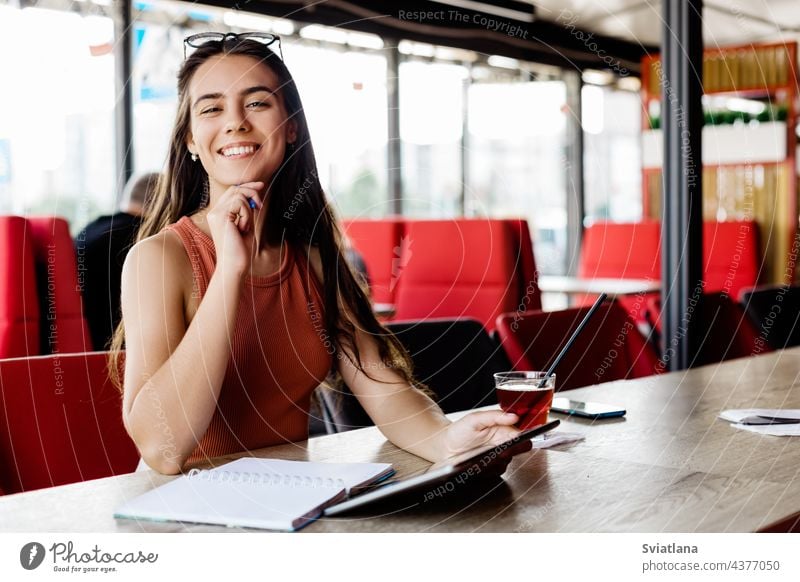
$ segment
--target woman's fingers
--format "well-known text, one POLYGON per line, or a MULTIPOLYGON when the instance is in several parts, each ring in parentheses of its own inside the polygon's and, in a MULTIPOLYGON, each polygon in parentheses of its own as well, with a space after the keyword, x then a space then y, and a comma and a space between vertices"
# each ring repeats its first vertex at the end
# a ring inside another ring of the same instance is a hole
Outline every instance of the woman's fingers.
POLYGON ((258 211, 253 209, 251 205, 251 201, 256 201, 252 198, 250 198, 243 193, 238 193, 228 202, 228 220, 232 222, 242 233, 247 233, 249 230, 253 221, 254 213, 258 211))
POLYGON ((519 420, 518 416, 512 413, 505 413, 501 411, 481 411, 471 413, 463 418, 469 419, 469 421, 476 430, 490 428, 499 425, 509 427, 513 426, 519 420))
POLYGON ((263 208, 263 202, 261 194, 264 184, 263 182, 249 182, 231 186, 227 189, 218 202, 220 210, 224 209, 227 222, 231 222, 243 235, 250 231, 253 221, 253 214, 263 208))

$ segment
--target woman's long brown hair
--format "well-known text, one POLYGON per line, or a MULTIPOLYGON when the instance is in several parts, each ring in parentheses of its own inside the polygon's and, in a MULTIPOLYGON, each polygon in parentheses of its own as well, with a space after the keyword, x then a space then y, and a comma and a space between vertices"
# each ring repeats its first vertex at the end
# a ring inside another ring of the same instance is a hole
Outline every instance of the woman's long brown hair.
MULTIPOLYGON (((150 237, 181 218, 193 214, 201 208, 207 175, 201 164, 192 162, 185 142, 190 129, 189 84, 199 66, 215 55, 244 55, 254 58, 272 70, 279 78, 281 94, 288 117, 297 123, 297 137, 295 151, 287 150, 283 163, 270 183, 263 240, 272 245, 287 243, 307 253, 313 247, 319 250, 324 277, 323 292, 325 327, 337 350, 332 371, 335 375, 336 359, 346 357, 342 348, 350 349, 355 357, 354 363, 366 376, 373 377, 364 369, 355 339, 356 325, 377 340, 382 363, 393 369, 406 381, 414 385, 409 356, 397 339, 380 324, 375 317, 367 294, 357 280, 343 254, 343 238, 332 208, 328 203, 320 183, 306 119, 298 91, 291 75, 281 59, 261 42, 246 39, 237 41, 208 41, 187 57, 178 75, 179 105, 171 137, 166 170, 148 207, 144 209, 145 218, 137 236, 137 241, 150 237)), ((125 341, 123 320, 116 330, 110 346, 110 374, 117 387, 122 389, 121 357, 125 341)))

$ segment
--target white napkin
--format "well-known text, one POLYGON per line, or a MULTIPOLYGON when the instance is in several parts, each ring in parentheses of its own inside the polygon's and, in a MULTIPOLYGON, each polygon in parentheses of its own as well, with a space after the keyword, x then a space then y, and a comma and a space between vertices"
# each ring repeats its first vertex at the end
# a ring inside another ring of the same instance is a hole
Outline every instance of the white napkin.
POLYGON ((579 433, 561 432, 559 431, 553 432, 552 431, 536 437, 532 440, 533 448, 540 449, 550 448, 557 445, 585 440, 585 435, 579 433))
POLYGON ((800 409, 732 409, 721 412, 719 418, 732 422, 732 426, 738 429, 765 435, 778 436, 800 436, 800 424, 748 425, 739 424, 739 421, 749 416, 764 415, 785 418, 795 418, 800 419, 800 409))

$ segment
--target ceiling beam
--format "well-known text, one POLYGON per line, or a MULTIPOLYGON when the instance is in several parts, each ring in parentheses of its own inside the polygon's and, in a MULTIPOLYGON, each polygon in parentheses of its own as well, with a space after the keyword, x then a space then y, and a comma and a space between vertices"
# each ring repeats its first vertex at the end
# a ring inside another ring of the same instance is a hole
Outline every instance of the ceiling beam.
MULTIPOLYGON (((646 46, 580 29, 568 13, 562 13, 555 22, 536 19, 531 5, 531 19, 523 21, 469 8, 453 6, 454 0, 435 2, 427 0, 412 0, 402 3, 402 7, 387 9, 385 3, 363 0, 327 0, 311 3, 300 0, 241 0, 233 6, 227 0, 203 0, 208 5, 284 18, 303 23, 312 23, 375 34, 385 38, 397 38, 470 50, 488 55, 497 55, 576 70, 592 69, 609 70, 621 76, 639 75, 641 56, 658 51, 658 47, 646 46)), ((475 2, 460 3, 470 7, 488 4, 508 10, 507 2, 475 2)))

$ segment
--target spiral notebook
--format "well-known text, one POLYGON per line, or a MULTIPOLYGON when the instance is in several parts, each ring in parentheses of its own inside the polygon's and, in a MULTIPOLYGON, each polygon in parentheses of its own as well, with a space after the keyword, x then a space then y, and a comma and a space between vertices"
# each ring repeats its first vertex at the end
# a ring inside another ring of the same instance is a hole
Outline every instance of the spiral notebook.
POLYGON ((119 507, 114 514, 115 518, 182 522, 292 531, 300 528, 318 518, 326 507, 339 502, 367 487, 392 475, 394 471, 389 463, 330 463, 244 458, 210 470, 192 470, 187 474, 131 500, 119 507))

